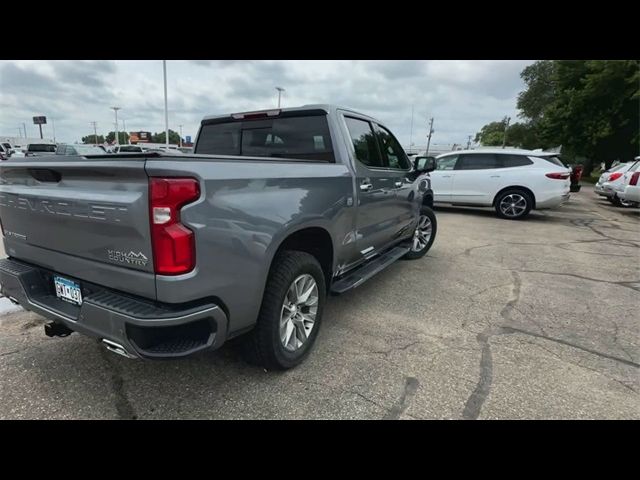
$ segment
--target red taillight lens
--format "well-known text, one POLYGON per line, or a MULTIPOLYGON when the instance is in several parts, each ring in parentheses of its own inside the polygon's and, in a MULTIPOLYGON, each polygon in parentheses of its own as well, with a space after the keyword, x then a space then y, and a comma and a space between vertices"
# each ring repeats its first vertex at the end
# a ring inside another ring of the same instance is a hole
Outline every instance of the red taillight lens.
POLYGON ((195 244, 193 232, 180 223, 180 209, 185 205, 199 199, 200 191, 198 181, 192 178, 157 178, 151 177, 149 181, 149 194, 151 230, 155 272, 164 275, 176 275, 190 272, 195 266, 195 244))
POLYGON ((609 182, 613 181, 621 177, 624 174, 621 172, 615 172, 610 175, 608 179, 609 182))
POLYGON ((545 173, 546 177, 553 179, 560 179, 565 180, 569 178, 570 174, 571 173, 565 172, 554 172, 550 173, 545 173))
POLYGON ((632 174, 629 184, 634 186, 638 184, 638 181, 640 176, 640 172, 636 172, 632 174))

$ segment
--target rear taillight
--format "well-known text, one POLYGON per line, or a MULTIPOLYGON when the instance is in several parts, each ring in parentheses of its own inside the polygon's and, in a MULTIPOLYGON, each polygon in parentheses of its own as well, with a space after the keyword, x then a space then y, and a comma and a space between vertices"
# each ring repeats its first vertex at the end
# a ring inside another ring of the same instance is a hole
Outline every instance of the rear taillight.
POLYGON ((637 172, 633 173, 630 179, 629 185, 633 185, 634 186, 638 184, 638 181, 640 176, 640 172, 637 172))
POLYGON ((550 173, 545 173, 546 177, 553 179, 558 179, 565 180, 569 178, 570 174, 571 173, 565 172, 554 172, 550 173))
POLYGON ((152 241, 155 273, 165 275, 176 275, 190 272, 195 266, 195 246, 194 235, 192 231, 180 223, 180 209, 185 205, 197 200, 200 195, 200 191, 198 181, 192 178, 159 178, 151 177, 149 181, 149 195, 152 241))
POLYGON ((616 180, 622 176, 624 174, 621 172, 615 172, 610 175, 607 181, 611 182, 616 180))

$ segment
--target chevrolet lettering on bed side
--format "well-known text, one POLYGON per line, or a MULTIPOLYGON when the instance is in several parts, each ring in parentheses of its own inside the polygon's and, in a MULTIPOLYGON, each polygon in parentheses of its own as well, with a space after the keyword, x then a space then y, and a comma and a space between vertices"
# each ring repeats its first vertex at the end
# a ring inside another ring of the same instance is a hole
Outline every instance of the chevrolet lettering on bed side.
POLYGON ((40 213, 64 216, 71 216, 81 218, 87 218, 109 222, 118 223, 123 220, 123 216, 127 214, 127 208, 122 206, 103 204, 96 204, 85 202, 77 202, 48 200, 35 197, 21 197, 17 195, 8 193, 0 194, 0 207, 8 207, 40 213))

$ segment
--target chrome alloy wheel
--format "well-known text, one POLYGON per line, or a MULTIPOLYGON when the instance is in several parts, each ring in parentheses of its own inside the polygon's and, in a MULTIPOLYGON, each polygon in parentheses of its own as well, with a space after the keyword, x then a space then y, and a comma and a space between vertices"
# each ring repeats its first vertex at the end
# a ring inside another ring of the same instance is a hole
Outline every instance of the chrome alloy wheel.
POLYGON ((518 217, 526 210, 527 206, 527 200, 520 194, 515 193, 505 196, 501 201, 499 207, 502 214, 508 217, 518 217))
POLYGON ((419 252, 423 250, 428 244, 431 238, 432 232, 432 225, 431 221, 429 217, 425 215, 421 215, 418 220, 418 224, 414 233, 411 251, 415 252, 419 252))
POLYGON ((295 351, 301 347, 307 340, 314 326, 316 317, 318 302, 318 287, 313 277, 309 274, 303 274, 296 278, 292 283, 287 291, 281 311, 280 328, 280 341, 287 351, 295 351))

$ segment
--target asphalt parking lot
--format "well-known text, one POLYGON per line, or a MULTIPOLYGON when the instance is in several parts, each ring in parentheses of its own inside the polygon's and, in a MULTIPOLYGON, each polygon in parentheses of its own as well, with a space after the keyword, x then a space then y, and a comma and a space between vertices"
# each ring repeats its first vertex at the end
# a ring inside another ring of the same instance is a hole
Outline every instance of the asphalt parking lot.
POLYGON ((24 310, 0 316, 0 419, 32 418, 129 419, 521 419, 640 419, 640 210, 618 209, 597 198, 588 184, 562 209, 532 213, 528 220, 516 222, 497 219, 491 210, 440 208, 436 211, 439 223, 438 236, 426 259, 397 262, 380 275, 346 295, 330 298, 315 350, 304 364, 288 372, 270 372, 245 364, 231 345, 219 351, 180 361, 152 362, 126 359, 105 351, 95 340, 79 335, 52 339, 44 336, 42 318, 24 310))

